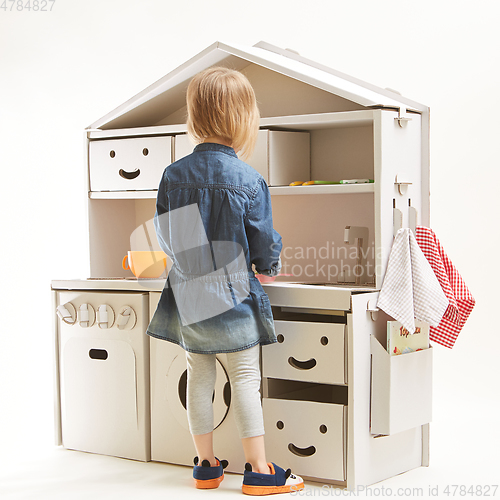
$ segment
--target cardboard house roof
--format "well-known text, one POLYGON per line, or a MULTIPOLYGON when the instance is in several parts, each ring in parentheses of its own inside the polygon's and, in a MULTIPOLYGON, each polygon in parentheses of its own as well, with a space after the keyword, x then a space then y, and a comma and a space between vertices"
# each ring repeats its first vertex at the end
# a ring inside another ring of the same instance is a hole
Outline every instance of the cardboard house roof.
POLYGON ((224 66, 239 70, 246 74, 254 87, 262 117, 353 110, 371 108, 388 108, 418 112, 426 112, 428 108, 393 91, 380 88, 307 59, 290 50, 277 47, 262 41, 252 47, 216 42, 203 51, 89 126, 89 129, 117 129, 181 123, 185 123, 185 95, 188 83, 195 74, 211 66, 224 66))

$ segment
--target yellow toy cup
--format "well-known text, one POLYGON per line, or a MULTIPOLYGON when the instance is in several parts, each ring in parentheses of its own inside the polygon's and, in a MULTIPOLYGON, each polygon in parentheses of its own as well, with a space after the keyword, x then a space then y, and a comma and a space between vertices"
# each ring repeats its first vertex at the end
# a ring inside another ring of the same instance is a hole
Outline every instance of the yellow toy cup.
POLYGON ((168 256, 162 251, 128 251, 128 254, 122 259, 122 266, 124 270, 131 270, 134 275, 138 278, 157 278, 161 276, 167 266, 167 262, 168 256))

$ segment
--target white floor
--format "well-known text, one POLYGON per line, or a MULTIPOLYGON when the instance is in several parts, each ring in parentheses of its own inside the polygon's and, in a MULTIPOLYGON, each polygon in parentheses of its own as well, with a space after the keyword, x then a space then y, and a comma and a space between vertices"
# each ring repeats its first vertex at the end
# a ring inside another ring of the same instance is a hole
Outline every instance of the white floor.
MULTIPOLYGON (((241 487, 242 475, 228 474, 219 489, 211 491, 198 491, 192 485, 192 468, 152 462, 147 463, 68 450, 54 446, 52 378, 49 351, 31 358, 26 354, 23 359, 12 355, 8 371, 5 364, 0 364, 0 383, 0 500, 7 500, 77 500, 138 500, 235 497, 242 498, 241 487)), ((421 467, 373 485, 368 492, 358 491, 355 496, 395 496, 436 497, 436 491, 441 498, 467 497, 471 487, 489 497, 500 498, 500 488, 494 489, 491 485, 500 485, 500 406, 498 387, 498 364, 495 370, 492 363, 488 363, 489 378, 474 377, 483 367, 477 363, 471 364, 468 357, 471 353, 452 352, 436 348, 433 396, 433 419, 430 430, 430 467, 421 467), (450 485, 449 496, 445 494, 446 485, 450 485), (452 357, 456 364, 452 365, 449 361, 452 357)), ((309 482, 302 496, 345 496, 340 490, 323 489, 321 484, 309 482)), ((273 460, 273 449, 267 449, 268 460, 273 460)))
MULTIPOLYGON (((118 499, 123 500, 143 498, 150 500, 170 498, 178 499, 207 497, 215 494, 224 498, 242 498, 241 488, 242 476, 237 474, 226 474, 225 479, 217 491, 199 491, 192 486, 191 468, 152 462, 147 463, 67 450, 60 448, 53 448, 44 455, 32 460, 23 460, 5 468, 1 477, 1 487, 0 491, 2 499, 28 499, 75 500, 118 499)), ((437 471, 428 468, 421 468, 372 486, 375 488, 423 488, 426 493, 434 477, 437 471)), ((307 481, 305 495, 334 496, 334 492, 329 487, 307 481)))
MULTIPOLYGON (((192 484, 192 468, 153 462, 148 463, 68 450, 50 444, 51 436, 46 436, 36 444, 29 446, 27 439, 17 436, 24 445, 12 446, 10 455, 4 446, 1 450, 0 499, 101 500, 174 499, 195 498, 241 498, 241 474, 227 474, 219 489, 208 491, 196 490, 192 484)), ((486 485, 500 484, 499 428, 494 425, 497 418, 484 404, 482 426, 477 420, 478 408, 469 407, 449 418, 442 418, 431 427, 431 466, 416 469, 371 486, 371 490, 358 492, 349 496, 389 496, 412 497, 446 496, 444 492, 447 485, 451 487, 449 497, 467 497, 472 495, 460 493, 460 488, 481 487, 484 494, 486 485), (458 485, 453 496, 453 485, 458 485)), ((337 497, 345 493, 317 483, 306 482, 306 489, 300 496, 337 497)), ((491 487, 489 496, 500 498, 500 491, 491 487)), ((272 449, 267 452, 272 456, 272 449)))
MULTIPOLYGON (((143 499, 188 498, 206 495, 208 492, 196 490, 192 485, 191 469, 187 467, 150 462, 147 463, 105 456, 54 448, 43 457, 30 461, 19 463, 2 478, 0 493, 1 499, 49 499, 53 500, 82 499, 88 500, 107 499, 112 500, 143 499)), ((218 495, 241 497, 241 475, 227 474, 224 481, 218 491, 218 495)))

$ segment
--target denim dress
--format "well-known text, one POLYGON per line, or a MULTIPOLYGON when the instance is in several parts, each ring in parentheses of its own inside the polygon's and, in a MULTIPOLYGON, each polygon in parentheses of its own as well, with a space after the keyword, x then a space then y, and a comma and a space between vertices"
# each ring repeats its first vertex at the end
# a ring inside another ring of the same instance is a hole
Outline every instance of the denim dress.
POLYGON ((159 186, 154 220, 157 238, 161 248, 173 261, 156 310, 146 332, 150 336, 172 342, 193 353, 222 353, 240 351, 259 344, 263 345, 277 342, 270 302, 252 268, 253 263, 257 272, 271 276, 277 275, 281 267, 280 255, 282 247, 281 236, 273 227, 271 199, 268 187, 264 179, 258 172, 238 158, 233 148, 215 143, 198 144, 191 154, 173 163, 165 169, 159 186))

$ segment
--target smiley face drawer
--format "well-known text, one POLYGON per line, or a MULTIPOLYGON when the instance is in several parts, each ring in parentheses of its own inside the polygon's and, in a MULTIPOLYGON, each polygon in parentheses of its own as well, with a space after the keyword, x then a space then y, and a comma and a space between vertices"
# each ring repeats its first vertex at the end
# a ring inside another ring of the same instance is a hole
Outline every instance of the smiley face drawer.
POLYGON ((163 171, 171 163, 172 147, 172 136, 163 137, 149 137, 96 140, 90 142, 89 149, 90 191, 157 190, 163 171))
POLYGON ((297 474, 315 478, 336 480, 341 481, 345 480, 347 407, 342 405, 303 401, 272 399, 263 398, 263 404, 264 422, 266 431, 265 438, 266 448, 273 451, 273 460, 285 469, 290 468, 297 474))
POLYGON ((345 325, 341 324, 294 321, 275 321, 275 330, 279 341, 275 344, 264 346, 262 350, 263 377, 333 384, 346 384, 345 365, 345 325))

